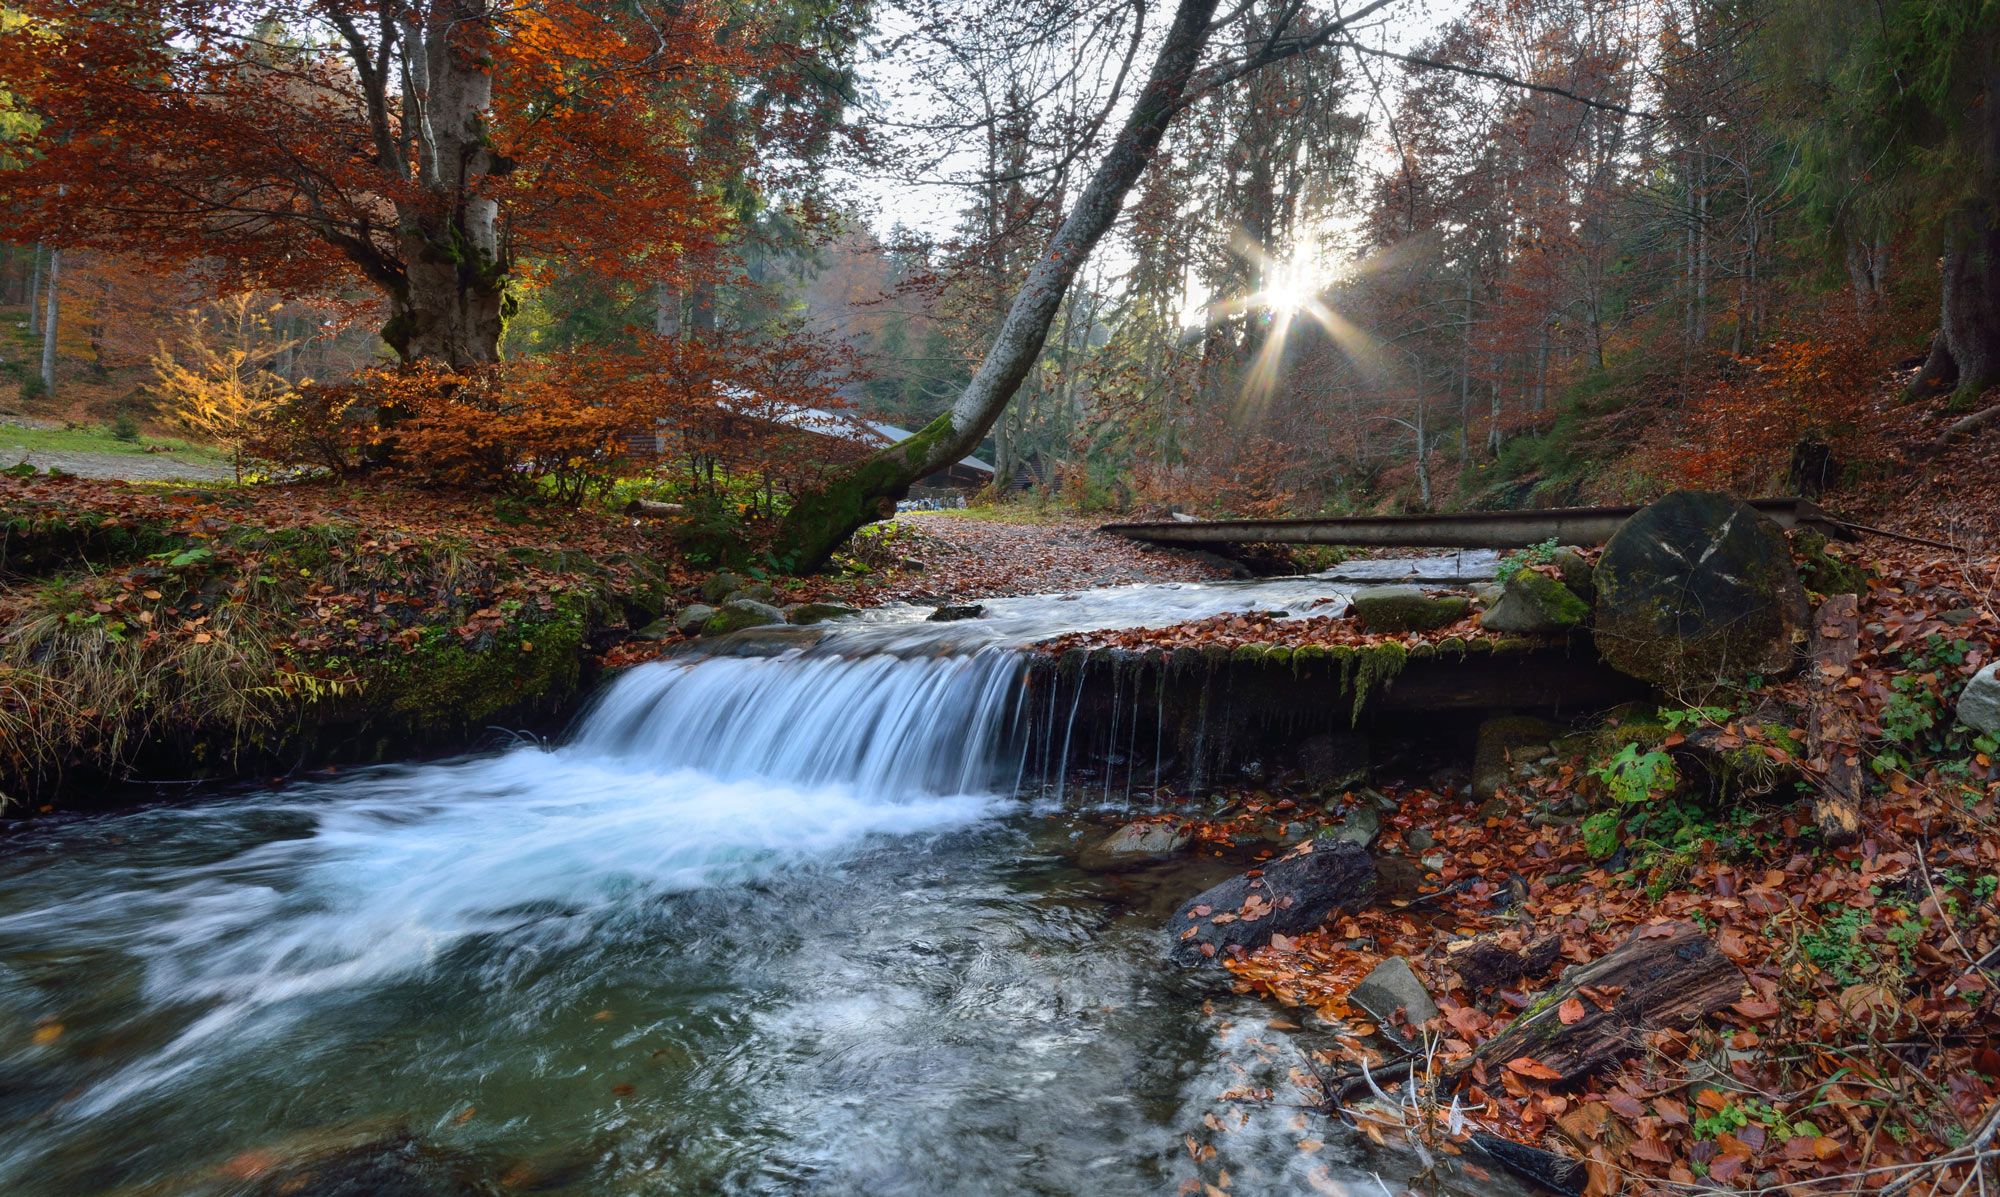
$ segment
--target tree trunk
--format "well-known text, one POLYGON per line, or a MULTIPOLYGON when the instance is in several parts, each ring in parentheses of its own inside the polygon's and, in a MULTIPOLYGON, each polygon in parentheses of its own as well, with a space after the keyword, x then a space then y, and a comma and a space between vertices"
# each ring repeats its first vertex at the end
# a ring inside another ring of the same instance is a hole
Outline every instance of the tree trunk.
POLYGON ((1125 195, 1146 167, 1186 93, 1210 35, 1210 23, 1220 0, 1180 0, 1159 54, 1125 124, 1013 300, 986 358, 949 411, 906 440, 867 458, 817 491, 801 496, 786 518, 775 545, 775 556, 794 570, 817 569, 857 528, 890 514, 913 482, 962 458, 978 444, 1006 407, 1038 357, 1063 298, 1088 255, 1117 218, 1125 195))
POLYGON ((482 179, 512 170, 512 164, 491 151, 487 123, 492 97, 492 14, 485 0, 451 0, 402 17, 406 44, 405 120, 419 123, 418 197, 397 204, 402 278, 390 288, 391 318, 382 335, 405 363, 428 359, 457 369, 498 361, 500 336, 514 304, 507 291, 512 262, 502 243, 498 201, 480 192, 482 179))
POLYGON ((1953 409, 1969 408, 1983 391, 2000 382, 2000 61, 1987 66, 1976 161, 1979 178, 1969 198, 1959 206, 1945 232, 1941 277, 1940 325, 1929 356, 1912 385, 1913 396, 1937 387, 1954 387, 1953 409))
POLYGON ((32 267, 28 292, 27 306, 31 328, 39 331, 40 321, 40 298, 43 274, 42 263, 42 244, 37 240, 32 249, 32 267))
POLYGON ((41 369, 41 377, 45 394, 52 397, 55 392, 55 373, 59 324, 59 312, 61 249, 55 246, 50 252, 47 278, 41 369))
POLYGON ((1994 205, 1990 201, 1965 205, 1948 234, 1942 260, 1940 324, 1929 356, 1912 388, 1917 394, 1936 388, 1954 388, 1953 407, 1969 406, 1987 388, 2000 382, 2000 229, 1994 226, 1994 205))

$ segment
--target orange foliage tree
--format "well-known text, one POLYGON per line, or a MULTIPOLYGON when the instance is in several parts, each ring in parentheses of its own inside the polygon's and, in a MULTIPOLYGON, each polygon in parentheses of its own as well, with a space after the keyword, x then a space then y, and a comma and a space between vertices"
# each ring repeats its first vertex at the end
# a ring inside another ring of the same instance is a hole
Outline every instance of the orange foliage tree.
POLYGON ((1874 406, 1882 392, 1878 370, 1881 353, 1866 319, 1853 312, 1845 297, 1811 324, 1777 336, 1755 354, 1735 358, 1733 367, 1699 393, 1687 410, 1684 431, 1667 455, 1669 472, 1688 485, 1750 494, 1768 492, 1783 478, 1795 446, 1804 440, 1824 442, 1845 458, 1855 459, 1869 452, 1874 406))
POLYGON ((721 179, 739 177, 751 138, 716 135, 717 113, 736 112, 743 81, 763 65, 746 47, 769 43, 743 29, 726 30, 715 2, 594 4, 572 0, 280 0, 255 12, 224 0, 111 0, 81 7, 66 0, 20 0, 0 41, 0 76, 17 105, 39 120, 16 165, 0 174, 0 200, 17 232, 61 245, 136 251, 163 265, 201 265, 227 290, 257 288, 302 295, 365 282, 386 297, 390 315, 382 334, 402 358, 460 370, 496 360, 512 280, 523 261, 560 256, 612 275, 649 280, 677 276, 727 229, 721 179))
POLYGON ((822 471, 859 453, 864 446, 842 435, 854 427, 838 410, 844 358, 839 347, 821 338, 794 336, 755 342, 728 333, 700 338, 645 336, 629 347, 576 349, 536 358, 453 369, 430 361, 367 372, 345 383, 307 387, 268 419, 261 450, 282 460, 346 468, 364 458, 390 462, 411 475, 442 485, 541 494, 572 504, 607 489, 615 479, 658 466, 688 470, 697 487, 717 494, 727 479, 751 483, 765 512, 819 478, 822 471))

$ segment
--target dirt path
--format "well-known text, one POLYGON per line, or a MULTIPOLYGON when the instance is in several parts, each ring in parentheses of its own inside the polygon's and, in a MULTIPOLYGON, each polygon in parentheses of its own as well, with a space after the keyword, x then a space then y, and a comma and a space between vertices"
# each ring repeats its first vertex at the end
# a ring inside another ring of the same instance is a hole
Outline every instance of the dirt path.
POLYGON ((1231 576, 1227 568, 1183 551, 1158 548, 1098 531, 1095 520, 1060 518, 1046 522, 1016 523, 942 513, 919 512, 900 515, 898 554, 914 566, 889 588, 892 593, 948 596, 961 599, 1042 593, 1153 582, 1209 580, 1231 576))
POLYGON ((25 462, 41 470, 58 469, 78 477, 135 481, 215 481, 231 479, 233 473, 228 466, 210 461, 185 458, 170 452, 154 453, 95 452, 36 449, 8 441, 7 427, 0 427, 0 469, 25 462))

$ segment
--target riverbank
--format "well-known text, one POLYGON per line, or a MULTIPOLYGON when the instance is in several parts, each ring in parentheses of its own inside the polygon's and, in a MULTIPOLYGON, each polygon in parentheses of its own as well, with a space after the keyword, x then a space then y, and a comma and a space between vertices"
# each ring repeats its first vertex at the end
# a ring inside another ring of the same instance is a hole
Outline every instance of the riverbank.
POLYGON ((558 731, 607 668, 629 665, 703 632, 688 610, 745 592, 770 601, 769 619, 802 604, 962 603, 998 595, 1223 575, 1225 567, 1101 534, 1072 518, 1028 525, 920 514, 866 530, 837 574, 804 579, 743 577, 690 562, 677 543, 675 522, 413 487, 378 478, 226 486, 143 484, 21 471, 0 475, 0 812, 112 800, 119 786, 269 778, 328 766, 453 754, 505 733, 558 731))
MULTIPOLYGON (((1872 575, 1852 605, 1846 657, 1708 692, 1700 702, 1632 702, 1588 719, 1492 718, 1478 730, 1476 754, 1439 739, 1429 757, 1407 755, 1340 784, 1269 758, 1259 772, 1182 796, 1141 789, 1162 811, 1125 827, 1113 816, 1083 846, 1101 868, 1190 854, 1226 857, 1275 877, 1280 862, 1356 845, 1371 853, 1370 891, 1274 934, 1272 905, 1189 896, 1189 923, 1169 922, 1165 940, 1209 943, 1210 904, 1236 926, 1205 949, 1244 992, 1284 1005, 1339 1044, 1320 1055, 1321 1102, 1369 1137, 1425 1150, 1470 1151, 1469 1130, 1537 1148, 1571 1193, 1711 1191, 1792 1186, 1815 1192, 1930 1191, 1994 1169, 2000 1021, 2000 771, 1992 735, 1958 722, 1958 702, 2000 635, 2000 562, 1877 544, 1847 560, 1872 575), (1823 810, 1836 771, 1858 782, 1859 834, 1828 835, 1823 810), (1656 942, 1674 948, 1662 961, 1645 959, 1656 942), (1235 937, 1244 920, 1262 920, 1260 932, 1235 937)), ((1225 619, 1122 636, 1070 637, 1057 647, 1211 654, 1236 662, 1330 636, 1307 621, 1225 619)), ((1814 644, 1839 637, 1825 593, 1814 644)))

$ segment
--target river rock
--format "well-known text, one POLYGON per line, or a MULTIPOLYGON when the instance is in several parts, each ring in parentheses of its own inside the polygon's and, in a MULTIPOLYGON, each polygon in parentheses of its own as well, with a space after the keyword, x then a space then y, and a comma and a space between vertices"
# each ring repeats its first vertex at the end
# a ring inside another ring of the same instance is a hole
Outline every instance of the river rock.
POLYGON ((983 604, 969 603, 967 604, 946 604, 937 607, 927 619, 931 622, 952 622, 980 618, 986 613, 983 604))
POLYGON ((1957 717, 1959 722, 1980 732, 1991 734, 2000 733, 2000 661, 1985 666, 1969 681, 1958 702, 1957 717))
POLYGON ((1405 958, 1398 956, 1387 959, 1373 969, 1351 992, 1348 1001, 1385 1025, 1390 1022, 1396 1010, 1401 1009, 1407 1022, 1414 1028, 1439 1015, 1439 1011, 1424 985, 1405 958))
POLYGON ((699 633, 716 613, 716 608, 705 604, 691 604, 680 612, 674 619, 674 627, 683 634, 693 635, 699 633))
POLYGON ((1154 820, 1130 822, 1083 851, 1078 858, 1078 867, 1095 871, 1112 871, 1137 867, 1170 858, 1186 849, 1194 839, 1191 830, 1182 825, 1154 820))
POLYGON ((810 625, 848 617, 860 614, 860 608, 833 602, 814 602, 794 605, 785 609, 790 622, 797 625, 810 625))
POLYGON ((740 587, 726 596, 724 600, 724 605, 731 601, 747 600, 768 605, 775 605, 777 596, 775 590, 770 584, 756 583, 740 587))
POLYGON ((1590 614, 1590 607, 1562 581, 1532 569, 1522 568, 1506 582, 1502 598, 1481 616, 1481 627, 1492 631, 1514 634, 1547 634, 1567 631, 1582 625, 1590 614))
POLYGON ((711 604, 720 604, 745 585, 746 579, 740 575, 730 571, 721 571, 704 580, 701 586, 702 597, 711 604))
POLYGON ((748 599, 735 599, 726 602, 703 626, 702 635, 719 635, 747 628, 783 624, 785 620, 782 611, 766 603, 748 599))
POLYGON ((1379 633, 1397 633, 1429 630, 1450 624, 1463 617, 1470 610, 1470 598, 1464 595, 1430 595, 1417 585, 1394 585, 1362 587, 1354 592, 1351 599, 1353 613, 1367 631, 1379 633))
POLYGON ((1577 548, 1565 546, 1555 550, 1548 562, 1557 569, 1561 583, 1586 602, 1594 598, 1595 587, 1594 578, 1595 566, 1577 548))
POLYGON ((1423 864, 1406 856, 1390 853, 1376 855, 1374 862, 1377 877, 1376 900, 1385 902, 1410 901, 1423 895, 1426 870, 1423 864))
POLYGON ((1678 491, 1642 509, 1623 524, 1606 545, 1595 572, 1595 642, 1600 653, 1611 666, 1681 696, 1697 695, 1723 680, 1753 673, 1775 675, 1789 671, 1806 636, 1809 614, 1806 596, 1784 536, 1775 524, 1728 495, 1678 491))
POLYGON ((646 641, 659 641, 671 638, 680 633, 675 619, 664 617, 652 620, 631 633, 633 638, 646 641))
POLYGON ((1542 755, 1559 730, 1547 721, 1528 716, 1498 716, 1482 721, 1477 733, 1471 787, 1472 798, 1482 802, 1493 798, 1508 781, 1516 761, 1542 755), (1544 746, 1542 752, 1530 752, 1537 746, 1544 746))
POLYGON ((1350 809, 1339 824, 1331 826, 1321 833, 1322 838, 1342 843, 1353 844, 1365 849, 1371 847, 1381 834, 1381 814, 1372 804, 1364 802, 1350 809))
POLYGON ((1219 883, 1182 905, 1169 924, 1170 958, 1183 965, 1216 964, 1220 957, 1267 944, 1273 934, 1295 935, 1315 927, 1336 910, 1358 911, 1373 899, 1376 880, 1373 862, 1366 851, 1354 845, 1315 840, 1293 854, 1219 883))
POLYGON ((1322 789, 1344 790, 1366 782, 1370 771, 1370 756, 1367 736, 1351 732, 1324 732, 1305 737, 1294 751, 1293 767, 1307 783, 1322 789))

